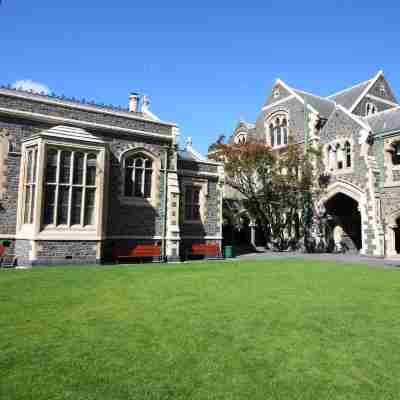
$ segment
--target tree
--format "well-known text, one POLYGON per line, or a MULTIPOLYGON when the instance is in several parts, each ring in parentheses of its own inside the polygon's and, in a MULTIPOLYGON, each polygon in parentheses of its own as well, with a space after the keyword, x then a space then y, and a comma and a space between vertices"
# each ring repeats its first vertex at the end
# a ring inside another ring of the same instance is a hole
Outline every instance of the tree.
POLYGON ((313 240, 313 232, 316 215, 314 206, 323 189, 318 179, 322 165, 319 150, 311 149, 305 153, 303 148, 299 145, 290 142, 283 150, 273 149, 258 141, 252 140, 242 144, 218 144, 212 158, 224 161, 227 184, 237 190, 242 196, 242 203, 252 217, 260 221, 265 237, 270 239, 267 245, 279 251, 303 247, 308 251, 312 251, 314 247, 313 240))

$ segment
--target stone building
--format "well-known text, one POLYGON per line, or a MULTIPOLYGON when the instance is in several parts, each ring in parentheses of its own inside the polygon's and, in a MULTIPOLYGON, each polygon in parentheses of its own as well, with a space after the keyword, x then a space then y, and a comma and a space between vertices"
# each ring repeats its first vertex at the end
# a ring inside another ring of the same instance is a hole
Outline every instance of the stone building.
POLYGON ((224 175, 221 165, 204 158, 193 149, 190 142, 183 151, 178 146, 179 130, 175 124, 163 122, 150 111, 148 98, 132 94, 129 101, 129 108, 125 109, 41 94, 35 94, 8 88, 0 88, 0 239, 9 239, 11 243, 5 262, 18 265, 97 263, 111 261, 115 247, 128 249, 139 244, 161 244, 166 259, 175 260, 183 257, 192 243, 221 243, 222 192, 224 175))
MULTIPOLYGON (((400 107, 391 88, 381 70, 373 78, 327 97, 321 97, 292 87, 278 79, 273 87, 254 124, 243 122, 239 122, 230 139, 231 142, 242 143, 251 138, 262 140, 268 145, 277 150, 284 150, 290 136, 300 145, 307 143, 311 146, 322 148, 325 172, 329 177, 329 184, 321 204, 325 208, 330 220, 332 238, 337 247, 367 255, 393 257, 400 254, 400 107)), ((256 243, 256 221, 252 221, 250 216, 246 216, 246 210, 240 210, 248 220, 248 239, 254 246, 256 243)), ((225 205, 236 198, 231 190, 225 194, 225 205)))

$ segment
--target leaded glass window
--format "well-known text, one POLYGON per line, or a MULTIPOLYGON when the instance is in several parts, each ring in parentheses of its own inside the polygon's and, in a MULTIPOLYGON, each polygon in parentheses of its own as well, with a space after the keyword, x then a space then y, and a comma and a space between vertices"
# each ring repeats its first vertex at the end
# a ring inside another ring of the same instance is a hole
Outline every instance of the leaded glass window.
POLYGON ((95 211, 97 160, 97 154, 89 152, 64 149, 48 148, 46 158, 45 187, 43 223, 46 225, 63 226, 69 227, 78 225, 82 227, 95 224, 95 211))
POLYGON ((25 185, 24 196, 24 209, 23 220, 25 224, 33 224, 35 205, 35 194, 37 174, 37 168, 38 150, 36 146, 26 150, 26 159, 25 178, 24 187, 25 185))
POLYGON ((147 198, 151 197, 152 184, 153 166, 153 161, 150 159, 142 155, 135 155, 125 159, 125 182, 124 195, 127 197, 138 197, 147 198))
POLYGON ((201 188, 194 186, 187 186, 185 190, 185 220, 200 221, 200 192, 201 188))

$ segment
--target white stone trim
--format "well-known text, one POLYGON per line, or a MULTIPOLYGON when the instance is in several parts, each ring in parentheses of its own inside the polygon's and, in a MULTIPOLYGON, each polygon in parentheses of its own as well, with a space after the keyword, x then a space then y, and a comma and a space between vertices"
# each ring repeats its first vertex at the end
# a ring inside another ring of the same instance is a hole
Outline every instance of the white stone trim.
POLYGON ((339 104, 337 104, 337 108, 344 112, 344 113, 356 122, 364 129, 369 132, 371 131, 371 128, 357 116, 354 114, 353 114, 347 109, 341 105, 339 104))
POLYGON ((119 199, 122 204, 158 208, 160 201, 160 186, 161 164, 161 157, 142 147, 134 148, 129 148, 120 153, 119 158, 122 181, 122 185, 120 186, 119 199), (132 156, 136 154, 142 154, 149 158, 153 161, 151 188, 151 196, 147 198, 132 196, 125 196, 125 158, 132 156))
MULTIPOLYGON (((298 100, 303 104, 305 104, 305 100, 299 95, 290 87, 281 80, 279 79, 277 79, 277 84, 280 84, 288 91, 298 100)), ((313 107, 309 104, 307 102, 307 108, 314 113, 318 115, 319 115, 319 112, 313 107)))
POLYGON ((74 109, 79 110, 95 112, 101 114, 120 116, 126 118, 144 121, 149 122, 153 122, 162 125, 172 126, 176 126, 176 124, 171 122, 165 122, 158 120, 154 120, 149 118, 145 118, 138 115, 130 115, 128 111, 123 111, 111 110, 107 108, 103 108, 98 106, 93 106, 86 104, 74 103, 58 99, 54 99, 45 97, 39 97, 29 93, 25 93, 17 91, 9 91, 5 89, 0 89, 0 95, 5 95, 5 96, 21 98, 27 100, 42 103, 74 109))
POLYGON ((224 238, 221 236, 181 236, 181 240, 188 239, 193 240, 191 239, 196 239, 213 240, 221 240, 224 238))
POLYGON ((266 106, 262 107, 262 111, 264 111, 279 105, 285 102, 294 98, 296 97, 292 94, 276 102, 270 104, 266 106))
POLYGON ((363 81, 354 85, 353 85, 350 87, 346 88, 328 96, 327 97, 328 99, 332 97, 336 97, 338 95, 342 94, 355 88, 371 81, 373 79, 368 79, 370 80, 363 81))
POLYGON ((182 169, 178 171, 178 175, 180 176, 184 176, 203 177, 215 177, 217 178, 221 175, 217 172, 215 173, 204 171, 195 171, 182 169))
MULTIPOLYGON (((84 128, 93 128, 103 130, 137 135, 142 136, 147 136, 152 137, 161 138, 165 140, 172 141, 173 137, 169 135, 161 134, 153 132, 149 132, 132 129, 128 128, 118 127, 91 122, 84 121, 73 119, 52 116, 35 113, 24 111, 4 108, 0 107, 0 114, 16 116, 34 120, 44 122, 57 123, 61 125, 65 125, 68 124, 78 126, 84 128)), ((146 122, 155 122, 146 120, 146 122)))
POLYGON ((383 77, 383 72, 381 69, 376 75, 370 82, 361 94, 356 100, 353 104, 349 109, 349 112, 353 112, 354 110, 361 101, 366 95, 373 86, 382 75, 383 77))
MULTIPOLYGON (((399 104, 382 98, 375 96, 371 94, 367 94, 366 97, 372 100, 396 107, 399 107, 399 104)), ((386 111, 385 109, 384 111, 386 111)))
POLYGON ((39 136, 50 136, 54 138, 61 139, 69 139, 67 140, 73 139, 77 140, 82 141, 105 144, 105 141, 99 137, 83 129, 69 126, 61 125, 56 126, 42 132, 40 132, 39 136))
POLYGON ((384 138, 384 166, 386 167, 384 173, 385 174, 384 179, 384 186, 387 187, 387 186, 392 187, 396 187, 400 186, 400 182, 393 181, 393 171, 400 171, 400 165, 393 165, 392 160, 391 151, 393 151, 393 147, 392 147, 394 143, 400 143, 400 136, 393 136, 388 138, 384 138))

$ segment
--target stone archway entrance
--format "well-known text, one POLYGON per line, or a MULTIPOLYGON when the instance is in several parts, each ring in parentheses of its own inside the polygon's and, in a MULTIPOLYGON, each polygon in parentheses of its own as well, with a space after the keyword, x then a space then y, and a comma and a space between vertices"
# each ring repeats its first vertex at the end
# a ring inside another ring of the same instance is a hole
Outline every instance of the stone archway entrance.
POLYGON ((333 251, 342 252, 351 252, 358 253, 362 248, 362 224, 360 211, 358 202, 351 197, 343 193, 339 192, 330 197, 325 203, 325 206, 328 216, 327 232, 326 232, 330 247, 333 251))

